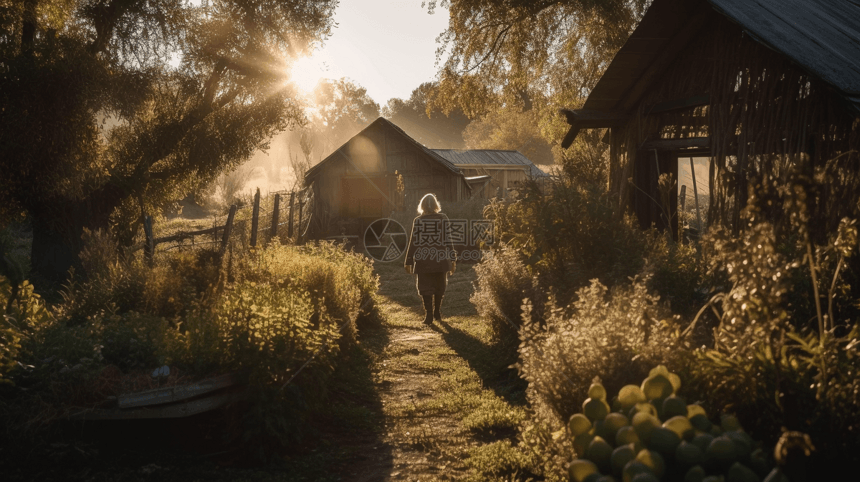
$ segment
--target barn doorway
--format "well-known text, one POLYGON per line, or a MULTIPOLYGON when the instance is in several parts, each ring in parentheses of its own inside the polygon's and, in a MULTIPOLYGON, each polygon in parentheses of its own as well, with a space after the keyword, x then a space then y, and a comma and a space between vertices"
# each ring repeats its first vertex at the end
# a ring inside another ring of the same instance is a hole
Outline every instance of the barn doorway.
POLYGON ((709 175, 710 157, 684 157, 678 156, 678 215, 680 228, 690 237, 695 237, 705 232, 709 223, 708 215, 710 203, 709 175))

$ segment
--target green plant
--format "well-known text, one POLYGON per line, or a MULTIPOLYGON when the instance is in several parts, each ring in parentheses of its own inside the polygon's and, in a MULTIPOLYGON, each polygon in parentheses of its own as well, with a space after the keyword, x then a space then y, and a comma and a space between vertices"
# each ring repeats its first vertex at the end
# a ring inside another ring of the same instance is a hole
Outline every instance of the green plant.
POLYGON ((14 370, 21 366, 22 357, 26 355, 26 345, 44 329, 54 323, 54 317, 39 295, 35 293, 33 285, 25 280, 18 284, 0 275, 0 298, 4 311, 0 325, 0 384, 7 384, 12 383, 11 375, 14 370))
POLYGON ((621 210, 602 186, 576 184, 572 174, 563 172, 558 179, 545 189, 533 182, 527 182, 515 202, 493 201, 485 209, 485 216, 493 221, 496 239, 520 251, 526 265, 533 269, 545 289, 552 287, 553 294, 563 303, 572 299, 575 291, 596 278, 608 286, 623 282, 640 271, 644 262, 645 236, 621 210))
POLYGON ((524 299, 530 299, 535 305, 543 301, 536 298, 531 275, 518 251, 508 246, 503 245, 495 250, 492 256, 475 266, 477 277, 475 290, 471 297, 471 301, 480 315, 490 319, 493 338, 512 349, 518 341, 518 332, 523 323, 522 306, 524 299))
POLYGON ((570 481, 577 482, 599 478, 600 474, 613 476, 617 479, 629 480, 641 473, 651 474, 647 480, 702 480, 708 476, 724 476, 728 480, 759 480, 770 473, 772 463, 769 458, 733 415, 723 413, 719 424, 711 422, 704 408, 697 404, 687 404, 678 392, 681 386, 681 378, 661 365, 652 369, 641 384, 625 385, 612 400, 613 409, 596 414, 588 409, 593 401, 607 405, 607 392, 597 377, 589 389, 590 397, 583 405, 584 411, 571 417, 563 436, 569 439, 576 453, 576 458, 568 467, 570 481))
POLYGON ((467 465, 474 471, 474 475, 466 480, 495 481, 512 481, 531 480, 534 475, 531 469, 534 462, 533 458, 527 453, 522 451, 520 447, 513 446, 509 440, 503 440, 469 449, 469 456, 466 460, 467 465))
POLYGON ((167 321, 161 317, 133 312, 120 314, 106 314, 91 321, 91 326, 98 329, 98 342, 101 347, 100 352, 105 364, 113 365, 119 368, 123 373, 147 371, 153 367, 159 366, 164 363, 164 347, 165 339, 169 334, 167 321))
POLYGON ((150 369, 163 364, 191 379, 216 373, 237 372, 248 378, 249 396, 242 416, 232 418, 238 425, 226 429, 243 438, 243 446, 259 455, 268 456, 308 435, 307 411, 326 401, 328 377, 340 359, 341 350, 355 342, 355 319, 374 317, 372 301, 379 284, 369 260, 328 243, 298 247, 275 244, 235 257, 230 268, 223 269, 215 252, 206 249, 163 253, 152 267, 129 256, 116 255, 116 244, 102 232, 87 233, 79 274, 74 272, 63 292, 63 300, 50 311, 25 281, 13 296, 11 284, 0 278, 0 300, 11 307, 3 322, 15 326, 0 332, 3 344, 0 375, 28 389, 19 398, 30 402, 13 404, 0 398, 0 414, 9 424, 8 436, 20 428, 35 436, 68 410, 92 406, 123 390, 135 390, 141 377, 148 382, 150 369))
POLYGON ((535 452, 548 454, 542 473, 548 477, 563 472, 562 464, 570 449, 568 442, 555 434, 572 414, 579 411, 587 397, 592 373, 600 373, 608 390, 615 391, 646 376, 649 367, 659 364, 681 367, 689 357, 679 340, 680 324, 665 304, 647 290, 647 280, 637 279, 630 285, 619 285, 609 289, 594 279, 590 286, 578 290, 576 301, 566 308, 556 307, 551 300, 543 317, 535 320, 530 315, 530 305, 525 307, 526 322, 521 329, 520 360, 519 367, 521 376, 529 382, 527 394, 536 415, 523 429, 523 442, 535 452))
POLYGON ((860 433, 855 421, 860 417, 859 344, 860 327, 846 316, 854 312, 855 290, 843 275, 857 248, 857 231, 853 220, 843 219, 836 231, 825 236, 826 244, 816 245, 807 229, 806 192, 798 185, 783 190, 782 196, 789 223, 794 227, 789 238, 779 237, 773 224, 762 219, 755 204, 744 213, 750 226, 737 238, 717 228, 704 240, 710 271, 723 273, 728 285, 724 292, 716 294, 700 313, 712 308, 720 322, 714 329, 714 346, 695 350, 696 363, 691 365, 691 384, 699 394, 710 394, 714 410, 735 410, 748 429, 773 444, 782 426, 808 433, 819 448, 819 469, 830 468, 856 462, 858 458, 852 447, 860 433))
POLYGON ((696 314, 696 310, 707 301, 707 289, 714 284, 713 276, 708 276, 706 262, 699 247, 695 245, 672 242, 670 238, 650 229, 646 234, 645 265, 642 272, 648 274, 648 288, 668 302, 673 312, 686 319, 690 319, 696 314))

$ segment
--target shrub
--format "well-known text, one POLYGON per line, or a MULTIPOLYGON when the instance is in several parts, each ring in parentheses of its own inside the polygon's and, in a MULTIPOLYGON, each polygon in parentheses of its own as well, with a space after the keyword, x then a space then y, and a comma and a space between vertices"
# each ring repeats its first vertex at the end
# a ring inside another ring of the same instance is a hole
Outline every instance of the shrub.
POLYGON ((273 245, 262 250, 248 261, 255 264, 247 270, 247 279, 259 281, 276 280, 281 289, 308 292, 316 312, 323 314, 334 323, 342 326, 343 333, 351 338, 355 330, 355 326, 350 320, 354 318, 367 318, 372 316, 373 305, 372 296, 377 291, 379 282, 377 276, 373 274, 371 262, 361 254, 345 251, 332 242, 323 242, 318 244, 299 247, 284 245, 273 245))
POLYGON ((42 330, 54 321, 53 315, 28 281, 24 281, 17 286, 4 277, 0 275, 0 302, 4 311, 2 322, 0 326, 0 385, 12 383, 11 375, 19 366, 22 355, 22 347, 42 330))
POLYGON ((171 335, 168 322, 162 317, 132 312, 120 314, 107 314, 97 317, 91 321, 90 327, 97 331, 95 335, 96 341, 100 347, 100 352, 105 364, 117 366, 123 373, 149 371, 154 367, 163 365, 166 361, 164 345, 167 339, 171 335))
POLYGON ((153 314, 176 322, 187 314, 187 308, 218 284, 228 273, 222 273, 217 251, 213 248, 171 253, 167 256, 160 256, 155 265, 149 266, 141 259, 130 254, 123 255, 109 235, 101 231, 92 232, 84 231, 84 247, 80 255, 82 272, 71 271, 69 280, 61 292, 63 301, 58 307, 59 317, 72 324, 83 324, 88 317, 107 309, 119 313, 133 312, 153 314))
POLYGON ((582 408, 593 373, 600 373, 607 390, 614 391, 647 375, 649 367, 659 364, 682 366, 685 355, 678 343, 678 321, 673 318, 666 305, 658 302, 657 297, 648 293, 645 280, 636 280, 630 285, 622 285, 609 289, 594 279, 591 285, 580 290, 574 303, 567 310, 549 304, 543 322, 530 318, 530 306, 525 306, 526 321, 521 330, 520 373, 529 383, 527 394, 535 413, 535 419, 526 425, 528 434, 524 433, 525 444, 538 444, 532 449, 539 453, 556 454, 555 462, 546 467, 546 475, 563 472, 560 462, 567 452, 565 440, 545 435, 562 429, 568 418, 582 408))
MULTIPOLYGON (((860 430, 856 423, 860 416, 860 343, 860 325, 835 321, 845 318, 834 299, 840 291, 840 269, 856 251, 857 236, 853 221, 843 219, 838 232, 830 234, 827 245, 814 247, 799 223, 795 232, 797 245, 788 249, 777 244, 772 224, 755 220, 755 208, 746 214, 754 223, 738 239, 716 229, 708 238, 710 270, 723 271, 731 286, 714 303, 720 312, 720 322, 716 329, 714 347, 697 349, 691 382, 701 394, 711 394, 714 411, 735 410, 748 429, 772 444, 783 426, 810 434, 825 462, 819 462, 821 468, 860 461, 855 449, 860 430), (812 292, 813 319, 807 321, 795 307, 804 295, 803 288, 812 292), (819 292, 827 294, 827 303, 815 301, 819 292), (829 269, 819 262, 828 258, 829 269)), ((852 293, 851 286, 842 286, 842 293, 852 293)))
POLYGON ((676 334, 680 325, 665 305, 648 292, 644 281, 638 280, 631 285, 608 289, 594 279, 591 285, 578 291, 578 300, 565 310, 549 305, 544 326, 530 318, 530 306, 525 307, 527 320, 521 332, 520 358, 520 372, 529 383, 529 396, 533 403, 547 406, 562 419, 567 419, 585 400, 592 373, 600 373, 608 390, 615 390, 647 373, 647 367, 660 363, 676 364, 682 361, 673 359, 678 348, 676 334))
POLYGON ((646 233, 645 265, 642 272, 648 276, 648 288, 668 304, 673 313, 687 319, 692 319, 698 310, 707 300, 709 288, 718 284, 714 276, 708 276, 706 261, 697 245, 677 243, 669 240, 665 234, 652 229, 646 233))
POLYGON ((472 448, 468 451, 469 455, 465 462, 473 472, 465 480, 472 481, 510 481, 533 480, 533 474, 530 469, 535 461, 533 455, 524 453, 519 447, 512 446, 510 440, 503 440, 472 448))
POLYGON ((562 176, 548 190, 541 189, 536 183, 530 182, 523 187, 517 200, 513 202, 494 200, 485 209, 485 216, 494 222, 496 239, 520 251, 526 265, 534 269, 544 288, 552 287, 553 294, 562 304, 572 299, 576 291, 594 278, 609 286, 625 281, 640 271, 644 261, 645 236, 619 208, 610 195, 597 186, 577 185, 568 176, 562 176))
MULTIPOLYGON (((238 372, 247 377, 249 398, 239 429, 248 449, 264 455, 302 438, 307 410, 324 402, 326 382, 343 348, 354 341, 356 316, 373 318, 372 301, 379 284, 369 260, 329 244, 299 247, 274 244, 235 258, 227 273, 212 250, 167 253, 153 267, 133 258, 116 255, 114 242, 100 232, 88 233, 79 276, 73 276, 63 292, 63 300, 51 313, 25 282, 17 293, 6 321, 13 323, 15 331, 0 331, 5 348, 0 354, 0 375, 32 389, 18 394, 16 405, 6 398, 0 404, 0 412, 10 428, 7 435, 26 427, 45 427, 70 408, 91 406, 111 395, 148 386, 151 369, 166 363, 187 381, 219 372, 238 372)), ((5 303, 12 297, 11 284, 0 281, 0 295, 5 303)))
POLYGON ((523 323, 522 306, 524 299, 529 299, 538 306, 543 300, 536 299, 531 275, 518 251, 508 246, 503 246, 494 251, 494 255, 475 266, 477 277, 475 289, 470 299, 480 315, 489 320, 492 334, 495 341, 502 342, 502 345, 510 347, 512 353, 518 339, 518 332, 523 323))

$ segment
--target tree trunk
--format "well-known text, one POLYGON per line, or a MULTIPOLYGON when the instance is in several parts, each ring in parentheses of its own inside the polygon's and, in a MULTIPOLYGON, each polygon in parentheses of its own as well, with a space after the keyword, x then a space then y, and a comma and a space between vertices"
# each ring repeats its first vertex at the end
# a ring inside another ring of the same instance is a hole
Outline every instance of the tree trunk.
POLYGON ((85 228, 92 230, 109 228, 110 215, 123 198, 118 190, 110 188, 101 188, 83 200, 74 200, 61 197, 53 197, 29 209, 33 230, 33 238, 31 254, 31 278, 35 286, 43 293, 56 290, 67 280, 69 268, 81 268, 79 254, 82 248, 82 235, 85 228))
POLYGON ((55 290, 66 280, 69 267, 80 267, 79 255, 83 226, 79 225, 77 230, 57 229, 56 222, 67 220, 50 219, 39 216, 32 216, 33 236, 31 255, 31 278, 35 286, 42 292, 55 290))

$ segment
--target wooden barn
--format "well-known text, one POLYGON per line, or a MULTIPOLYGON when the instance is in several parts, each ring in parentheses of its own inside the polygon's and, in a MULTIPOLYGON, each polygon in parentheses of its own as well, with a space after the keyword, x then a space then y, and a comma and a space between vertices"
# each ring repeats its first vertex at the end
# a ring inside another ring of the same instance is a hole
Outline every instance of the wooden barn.
POLYGON ((461 169, 469 182, 473 187, 473 196, 487 199, 497 196, 500 191, 503 197, 509 190, 517 188, 523 182, 528 179, 549 179, 549 175, 538 168, 523 154, 515 150, 473 150, 431 149, 436 153, 461 169))
POLYGON ((441 156, 414 140, 392 122, 380 117, 319 163, 306 172, 305 184, 312 187, 314 199, 313 215, 319 218, 324 231, 316 236, 339 235, 342 231, 348 234, 360 234, 363 227, 373 220, 390 216, 392 211, 415 207, 423 195, 431 191, 443 202, 470 199, 471 189, 460 169, 441 156))
POLYGON ((677 189, 661 199, 657 181, 661 174, 673 174, 677 180, 679 161, 693 156, 710 158, 709 177, 703 180, 712 195, 708 222, 732 227, 735 232, 741 228, 741 213, 753 194, 764 208, 763 216, 778 221, 781 203, 775 203, 778 189, 805 179, 823 180, 806 202, 816 223, 811 232, 831 232, 847 209, 855 209, 860 199, 860 15, 860 3, 853 1, 819 0, 654 0, 625 45, 621 48, 580 109, 563 110, 571 127, 561 146, 569 147, 581 129, 608 128, 610 149, 610 191, 632 208, 643 228, 653 225, 677 231, 677 189))

